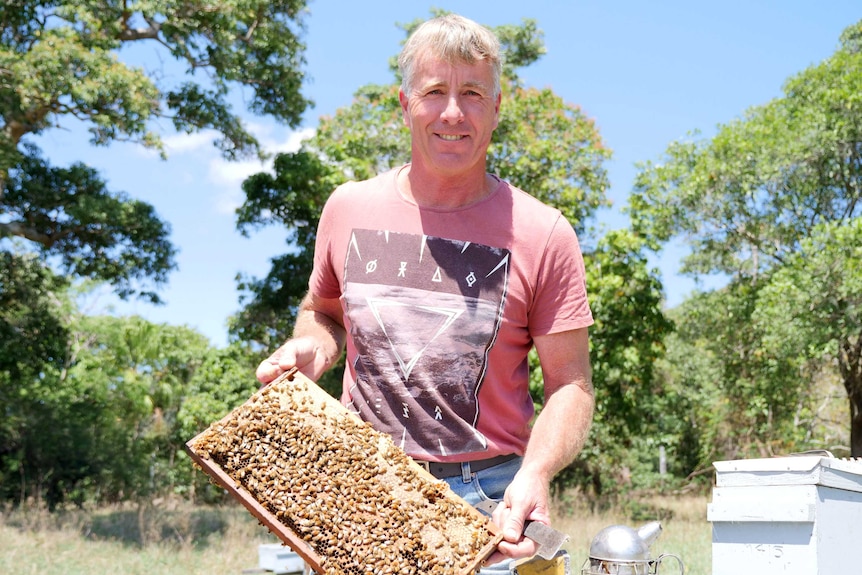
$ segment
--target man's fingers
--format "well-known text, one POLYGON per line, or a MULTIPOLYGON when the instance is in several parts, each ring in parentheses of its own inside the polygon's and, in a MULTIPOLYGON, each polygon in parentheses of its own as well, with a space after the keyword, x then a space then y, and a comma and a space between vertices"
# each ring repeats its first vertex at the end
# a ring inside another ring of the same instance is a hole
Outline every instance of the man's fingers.
POLYGON ((514 543, 520 541, 524 528, 524 522, 522 518, 516 514, 510 513, 506 519, 503 531, 504 538, 508 541, 514 543))
POLYGON ((282 347, 261 363, 256 370, 256 377, 262 383, 266 384, 271 382, 283 373, 294 367, 296 361, 295 354, 290 352, 282 347))
POLYGON ((509 559, 509 557, 499 551, 494 551, 484 562, 485 566, 497 564, 509 559))
POLYGON ((496 552, 487 560, 487 564, 498 562, 504 558, 516 559, 534 556, 538 549, 538 545, 533 541, 523 536, 523 532, 526 519, 523 514, 518 512, 503 501, 498 504, 492 515, 493 522, 502 527, 503 540, 498 544, 496 552))
POLYGON ((517 559, 535 556, 538 550, 538 544, 528 538, 524 537, 519 543, 511 543, 505 540, 501 541, 497 548, 496 552, 506 558, 517 559))
POLYGON ((525 522, 524 516, 511 507, 504 501, 498 505, 493 514, 493 518, 496 524, 501 526, 504 540, 512 543, 516 543, 520 541, 523 533, 525 522))
POLYGON ((259 381, 264 384, 268 384, 278 377, 283 371, 277 363, 274 363, 269 360, 264 360, 258 367, 256 371, 256 376, 259 381))

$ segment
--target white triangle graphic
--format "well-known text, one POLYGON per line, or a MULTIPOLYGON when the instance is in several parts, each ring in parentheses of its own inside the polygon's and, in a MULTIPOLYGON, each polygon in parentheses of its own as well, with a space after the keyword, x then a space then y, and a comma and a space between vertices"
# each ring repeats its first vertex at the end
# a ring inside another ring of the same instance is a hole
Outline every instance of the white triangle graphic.
POLYGON ((463 312, 463 309, 455 309, 436 306, 427 306, 408 304, 395 301, 377 298, 367 298, 367 302, 371 311, 387 340, 405 379, 409 379, 412 370, 430 344, 441 334, 452 325, 463 312), (394 307, 413 309, 428 314, 436 314, 442 317, 442 323, 429 339, 422 346, 420 350, 412 354, 412 357, 405 357, 407 351, 400 349, 387 332, 383 316, 386 308, 394 307))

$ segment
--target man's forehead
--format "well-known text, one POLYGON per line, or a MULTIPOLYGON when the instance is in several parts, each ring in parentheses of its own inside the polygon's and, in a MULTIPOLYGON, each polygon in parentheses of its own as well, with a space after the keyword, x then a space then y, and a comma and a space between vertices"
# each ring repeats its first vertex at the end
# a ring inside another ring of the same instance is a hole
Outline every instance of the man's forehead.
POLYGON ((423 84, 449 84, 453 81, 462 85, 486 85, 492 82, 492 76, 493 72, 490 64, 484 60, 480 60, 470 63, 462 61, 454 62, 431 56, 427 56, 417 62, 416 77, 423 84))

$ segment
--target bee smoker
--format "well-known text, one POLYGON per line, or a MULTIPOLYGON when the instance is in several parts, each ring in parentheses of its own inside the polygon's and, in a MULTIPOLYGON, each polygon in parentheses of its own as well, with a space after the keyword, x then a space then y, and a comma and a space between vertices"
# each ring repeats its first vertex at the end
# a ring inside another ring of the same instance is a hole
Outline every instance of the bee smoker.
POLYGON ((596 535, 591 544, 589 557, 582 567, 581 575, 657 575, 664 558, 673 557, 679 565, 679 575, 684 575, 684 564, 678 556, 671 554, 663 554, 654 559, 650 557, 650 547, 660 535, 662 528, 658 521, 653 521, 636 530, 624 525, 614 525, 605 528, 596 535))

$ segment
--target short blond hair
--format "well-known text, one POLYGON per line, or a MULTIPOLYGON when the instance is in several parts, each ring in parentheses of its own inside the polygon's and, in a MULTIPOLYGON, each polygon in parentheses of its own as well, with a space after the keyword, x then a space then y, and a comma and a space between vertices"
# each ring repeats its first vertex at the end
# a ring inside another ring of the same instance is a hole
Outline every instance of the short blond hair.
POLYGON ((456 14, 447 14, 427 21, 420 25, 407 40, 398 59, 398 63, 402 78, 402 90, 406 93, 410 93, 411 84, 417 61, 424 56, 430 55, 441 59, 451 64, 462 63, 472 64, 484 60, 491 64, 494 82, 494 97, 500 94, 500 78, 502 71, 502 63, 499 40, 491 30, 471 20, 456 14))

